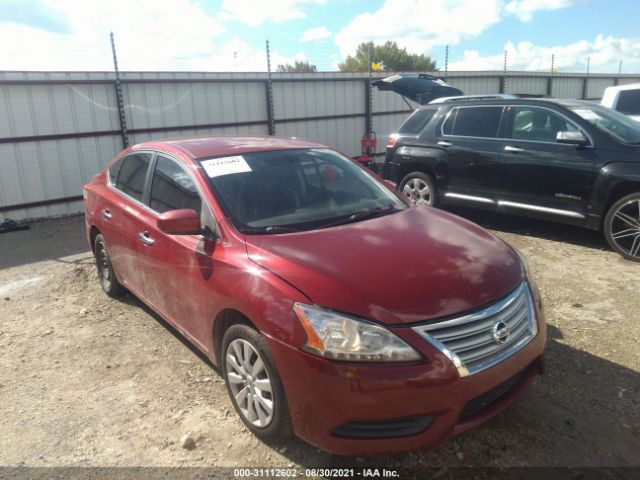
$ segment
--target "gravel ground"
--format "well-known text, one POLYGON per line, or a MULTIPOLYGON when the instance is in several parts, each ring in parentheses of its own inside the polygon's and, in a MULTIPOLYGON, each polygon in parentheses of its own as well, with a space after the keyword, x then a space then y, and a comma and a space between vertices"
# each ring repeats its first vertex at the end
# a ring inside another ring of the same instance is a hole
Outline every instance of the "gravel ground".
POLYGON ((200 466, 317 467, 378 465, 412 470, 462 466, 640 466, 640 374, 638 274, 640 267, 609 251, 598 233, 544 222, 457 211, 492 230, 526 254, 543 296, 548 323, 547 374, 518 402, 494 420, 431 451, 383 457, 346 458, 329 455, 294 439, 284 444, 263 444, 246 430, 233 411, 220 376, 202 356, 188 346, 176 332, 132 296, 113 301, 101 292, 84 236, 81 216, 35 223, 29 231, 0 234, 0 455, 1 466, 200 466), (184 449, 181 440, 190 433, 196 448, 184 449))

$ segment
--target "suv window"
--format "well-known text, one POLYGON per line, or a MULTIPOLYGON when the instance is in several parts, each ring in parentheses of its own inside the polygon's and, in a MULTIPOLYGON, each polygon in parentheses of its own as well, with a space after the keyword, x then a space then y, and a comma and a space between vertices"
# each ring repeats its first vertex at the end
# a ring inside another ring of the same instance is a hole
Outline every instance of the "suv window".
POLYGON ((532 141, 555 142, 558 131, 578 131, 579 129, 573 124, 560 115, 548 109, 526 106, 528 107, 513 107, 513 111, 511 127, 507 133, 506 138, 518 139, 532 141))
POLYGON ((151 153, 136 153, 125 157, 119 164, 116 164, 117 172, 116 188, 120 190, 124 193, 141 202, 149 163, 152 157, 151 153))
POLYGON ((161 213, 172 210, 185 208, 192 209, 197 213, 200 214, 202 202, 192 178, 185 169, 174 161, 160 154, 157 159, 151 186, 150 199, 150 207, 155 211, 161 213))
POLYGON ((436 108, 426 108, 417 110, 403 123, 399 130, 399 133, 414 134, 419 134, 429 122, 433 117, 437 110, 436 108))
POLYGON ((496 138, 498 133, 503 107, 495 106, 488 106, 486 107, 455 107, 443 125, 442 129, 443 135, 448 135, 491 138, 496 138))
POLYGON ((618 102, 615 109, 624 114, 631 115, 640 115, 640 90, 623 90, 619 92, 619 97, 618 102))

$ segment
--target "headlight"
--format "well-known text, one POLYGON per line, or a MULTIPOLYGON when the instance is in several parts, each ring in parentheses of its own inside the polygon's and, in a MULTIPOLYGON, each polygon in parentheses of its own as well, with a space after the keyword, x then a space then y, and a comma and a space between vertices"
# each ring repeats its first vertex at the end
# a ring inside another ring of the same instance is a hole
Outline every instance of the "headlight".
POLYGON ((304 349, 320 356, 336 360, 347 361, 374 362, 403 362, 420 360, 420 356, 414 349, 388 330, 375 324, 352 318, 319 308, 299 303, 295 303, 293 309, 307 334, 308 339, 304 349))

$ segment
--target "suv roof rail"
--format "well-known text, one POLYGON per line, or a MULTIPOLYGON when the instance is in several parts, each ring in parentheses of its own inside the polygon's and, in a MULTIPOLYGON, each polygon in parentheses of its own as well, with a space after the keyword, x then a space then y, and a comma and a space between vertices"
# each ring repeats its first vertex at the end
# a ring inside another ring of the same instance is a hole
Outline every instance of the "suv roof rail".
POLYGON ((501 100, 517 99, 519 96, 508 94, 480 94, 478 95, 468 95, 445 97, 441 97, 433 100, 428 104, 437 104, 450 102, 455 101, 465 101, 486 100, 490 100, 503 99, 501 100))

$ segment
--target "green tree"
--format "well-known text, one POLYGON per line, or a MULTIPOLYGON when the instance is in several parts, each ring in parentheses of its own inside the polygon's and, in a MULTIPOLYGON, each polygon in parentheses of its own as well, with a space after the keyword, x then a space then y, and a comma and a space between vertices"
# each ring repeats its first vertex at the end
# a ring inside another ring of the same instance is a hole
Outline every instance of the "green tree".
POLYGON ((298 61, 296 60, 293 65, 289 64, 290 63, 284 64, 278 64, 276 71, 279 72, 316 72, 317 70, 316 65, 312 64, 307 61, 298 61))
POLYGON ((432 71, 436 70, 436 62, 429 57, 422 54, 414 54, 407 52, 406 48, 399 48, 395 41, 388 41, 381 45, 376 45, 372 42, 366 43, 362 43, 358 46, 354 55, 348 55, 343 63, 339 64, 340 71, 366 71, 369 69, 368 52, 369 46, 371 49, 371 63, 381 63, 384 70, 403 71, 432 71))

